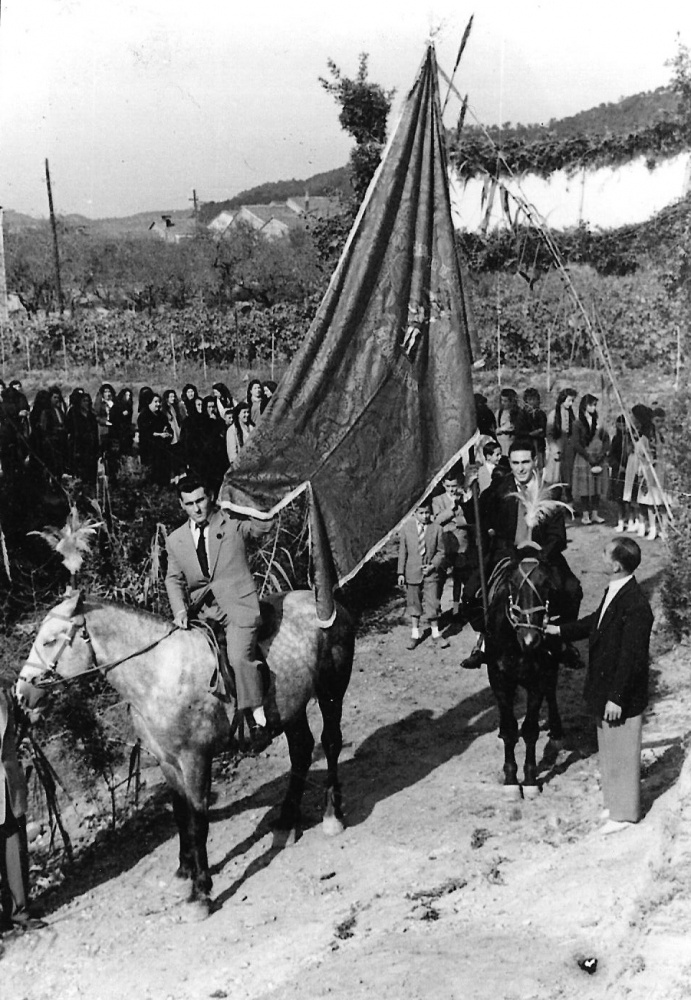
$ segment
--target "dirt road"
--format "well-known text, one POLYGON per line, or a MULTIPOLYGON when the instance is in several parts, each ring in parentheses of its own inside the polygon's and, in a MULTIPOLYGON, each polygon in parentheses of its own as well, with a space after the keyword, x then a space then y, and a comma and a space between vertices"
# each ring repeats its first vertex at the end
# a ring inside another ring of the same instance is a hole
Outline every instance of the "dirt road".
MULTIPOLYGON (((354 677, 346 704, 342 774, 349 828, 340 838, 325 839, 319 825, 323 762, 317 757, 306 799, 307 828, 296 846, 273 852, 268 822, 286 784, 287 753, 282 742, 256 761, 245 760, 217 779, 209 845, 218 909, 206 922, 193 923, 175 885, 176 843, 170 812, 159 804, 115 839, 106 838, 96 847, 88 876, 67 882, 46 929, 7 944, 0 966, 2 994, 22 1000, 146 1000, 199 1000, 206 997, 355 1000, 361 996, 381 1000, 490 1000, 609 997, 682 998, 691 991, 691 865, 691 765, 683 763, 691 716, 687 649, 667 649, 663 632, 656 635, 656 696, 644 733, 644 820, 635 828, 605 839, 597 834, 600 800, 593 730, 581 703, 582 674, 567 673, 559 681, 567 743, 557 754, 541 738, 543 792, 534 800, 506 800, 500 787, 502 750, 496 735, 496 714, 485 671, 463 672, 457 666, 471 645, 468 630, 451 636, 450 650, 434 650, 429 641, 409 653, 401 603, 358 643, 354 677), (598 960, 593 976, 579 967, 583 959, 598 960)), ((598 554, 612 528, 569 528, 569 560, 584 582, 586 610, 596 605, 604 585, 598 554)), ((641 579, 657 584, 664 554, 659 542, 646 543, 641 579)))

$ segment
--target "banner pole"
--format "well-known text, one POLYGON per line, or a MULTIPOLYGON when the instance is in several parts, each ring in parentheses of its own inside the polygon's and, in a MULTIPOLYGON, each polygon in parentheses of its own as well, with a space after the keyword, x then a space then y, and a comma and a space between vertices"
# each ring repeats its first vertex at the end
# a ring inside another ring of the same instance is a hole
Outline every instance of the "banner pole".
POLYGON ((476 542, 478 554, 479 571, 483 610, 483 616, 486 635, 488 624, 488 600, 481 527, 479 496, 479 487, 477 481, 474 481, 471 486, 476 530, 476 542))

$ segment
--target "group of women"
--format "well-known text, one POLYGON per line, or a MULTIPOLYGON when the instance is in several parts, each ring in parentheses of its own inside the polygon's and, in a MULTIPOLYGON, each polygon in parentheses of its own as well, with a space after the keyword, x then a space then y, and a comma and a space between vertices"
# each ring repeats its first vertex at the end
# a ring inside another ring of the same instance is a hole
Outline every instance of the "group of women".
POLYGON ((502 389, 496 413, 490 409, 484 396, 476 395, 477 426, 488 441, 496 440, 505 456, 515 437, 530 437, 534 441, 539 465, 545 482, 562 486, 567 499, 577 504, 583 525, 603 523, 602 504, 607 499, 617 507, 616 532, 628 532, 653 540, 659 536, 666 522, 667 494, 665 450, 665 410, 636 403, 628 417, 619 415, 610 434, 598 412, 598 397, 590 393, 581 395, 577 408, 578 391, 570 386, 560 390, 550 414, 541 409, 539 393, 531 386, 523 394, 522 406, 514 389, 502 389))
POLYGON ((218 488, 229 465, 235 458, 257 423, 276 387, 276 383, 254 379, 249 382, 245 399, 236 400, 225 383, 215 382, 209 395, 201 396, 194 384, 186 383, 179 397, 175 389, 167 389, 161 395, 145 385, 139 392, 137 423, 140 459, 149 470, 151 480, 159 485, 166 485, 185 470, 195 473, 206 479, 213 488, 218 488))
POLYGON ((66 472, 92 485, 96 482, 100 462, 110 482, 114 482, 123 463, 137 453, 152 482, 164 487, 185 470, 201 475, 214 487, 220 486, 224 473, 251 433, 276 387, 276 383, 254 379, 248 383, 246 398, 238 401, 223 382, 215 383, 210 394, 202 397, 191 382, 184 386, 180 398, 174 388, 159 394, 147 385, 140 389, 136 405, 132 388, 124 387, 117 393, 111 383, 103 383, 94 397, 82 387, 74 388, 66 402, 58 385, 38 391, 31 407, 18 380, 0 388, 0 461, 4 475, 11 477, 29 464, 58 479, 66 472))

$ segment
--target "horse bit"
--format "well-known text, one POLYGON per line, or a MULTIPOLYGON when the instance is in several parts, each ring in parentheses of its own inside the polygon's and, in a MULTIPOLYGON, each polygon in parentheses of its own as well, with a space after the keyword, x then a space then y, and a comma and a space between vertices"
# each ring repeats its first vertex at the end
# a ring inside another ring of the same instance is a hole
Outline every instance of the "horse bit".
MULTIPOLYGON (((507 618, 514 629, 532 629, 544 633, 546 626, 536 624, 531 621, 533 615, 543 612, 546 620, 548 618, 549 608, 549 597, 544 603, 524 609, 515 603, 511 586, 509 590, 509 598, 507 606, 507 618)), ((531 574, 540 564, 539 559, 524 559, 517 567, 521 574, 522 578, 515 591, 516 598, 526 583, 529 586, 540 602, 542 599, 540 593, 531 578, 531 574), (529 568, 526 572, 524 566, 529 563, 529 568)))

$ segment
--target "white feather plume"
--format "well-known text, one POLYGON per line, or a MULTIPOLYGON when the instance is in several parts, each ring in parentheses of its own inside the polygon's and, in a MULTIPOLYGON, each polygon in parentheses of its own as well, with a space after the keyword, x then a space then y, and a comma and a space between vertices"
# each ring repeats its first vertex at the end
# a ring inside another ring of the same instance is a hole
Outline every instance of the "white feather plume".
POLYGON ((92 538, 104 523, 88 517, 82 520, 76 507, 72 506, 64 526, 60 528, 49 526, 41 531, 34 531, 27 533, 41 536, 53 548, 61 555, 63 563, 72 575, 76 574, 82 566, 85 556, 90 550, 92 538))
POLYGON ((538 476, 534 476, 526 486, 524 490, 520 490, 510 493, 509 496, 516 497, 524 505, 526 526, 533 529, 561 508, 567 510, 573 515, 573 508, 570 504, 552 498, 552 491, 566 484, 561 483, 555 484, 545 484, 541 482, 538 476))

